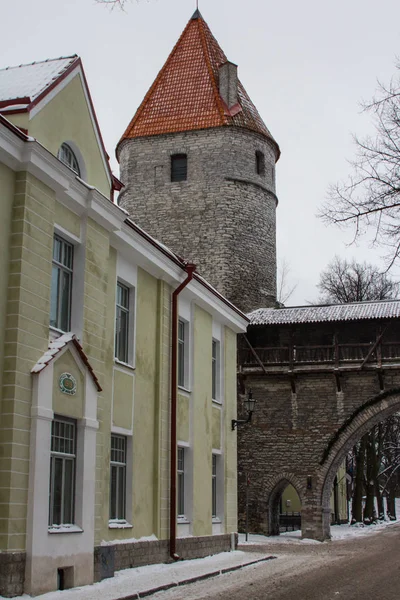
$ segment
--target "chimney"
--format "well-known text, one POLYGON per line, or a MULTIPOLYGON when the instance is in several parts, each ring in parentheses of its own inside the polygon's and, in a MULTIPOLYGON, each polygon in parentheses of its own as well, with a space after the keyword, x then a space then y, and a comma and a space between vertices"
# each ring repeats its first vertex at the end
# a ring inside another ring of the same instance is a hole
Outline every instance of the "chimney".
POLYGON ((219 67, 219 93, 229 110, 234 106, 238 104, 238 86, 237 65, 228 61, 219 67))

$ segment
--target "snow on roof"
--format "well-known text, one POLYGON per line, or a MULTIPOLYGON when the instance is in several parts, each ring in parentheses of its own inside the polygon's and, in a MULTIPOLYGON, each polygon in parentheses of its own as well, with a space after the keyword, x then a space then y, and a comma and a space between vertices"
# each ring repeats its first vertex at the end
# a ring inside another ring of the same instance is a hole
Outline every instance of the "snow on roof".
POLYGON ((31 374, 37 374, 47 367, 55 357, 67 344, 72 343, 78 352, 83 362, 88 369, 96 386, 98 391, 103 391, 85 353, 75 334, 71 333, 67 333, 62 335, 54 340, 50 341, 48 349, 37 362, 31 370, 31 374))
POLYGON ((30 102, 34 101, 47 87, 62 75, 78 57, 75 55, 68 57, 63 57, 11 67, 0 69, 0 101, 12 100, 29 98, 30 102))
POLYGON ((386 301, 358 302, 354 303, 333 305, 318 305, 283 308, 263 308, 257 309, 248 314, 251 325, 297 324, 302 323, 325 322, 352 321, 370 319, 400 318, 400 300, 388 300, 386 301))

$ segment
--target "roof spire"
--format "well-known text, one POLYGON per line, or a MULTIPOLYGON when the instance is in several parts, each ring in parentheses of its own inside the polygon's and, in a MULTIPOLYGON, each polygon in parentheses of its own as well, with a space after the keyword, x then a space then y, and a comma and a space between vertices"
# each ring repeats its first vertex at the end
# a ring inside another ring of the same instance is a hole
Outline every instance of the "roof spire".
MULTIPOLYGON (((270 139, 276 144, 257 111, 237 77, 236 66, 230 63, 198 10, 193 14, 178 41, 145 97, 122 137, 120 143, 126 139, 228 126, 240 127, 254 131, 270 139), (220 90, 220 83, 224 84, 220 90)), ((277 155, 279 150, 276 145, 277 155)))
POLYGON ((193 15, 192 18, 192 20, 195 20, 199 18, 202 18, 202 16, 199 10, 199 0, 196 0, 196 10, 193 15))

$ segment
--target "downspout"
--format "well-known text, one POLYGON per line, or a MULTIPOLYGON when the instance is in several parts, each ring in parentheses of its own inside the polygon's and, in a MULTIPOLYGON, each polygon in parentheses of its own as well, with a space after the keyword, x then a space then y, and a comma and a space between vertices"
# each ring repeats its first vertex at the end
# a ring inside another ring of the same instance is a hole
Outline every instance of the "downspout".
POLYGON ((178 297, 180 293, 189 283, 192 280, 196 265, 188 262, 185 266, 187 277, 172 293, 172 341, 171 364, 171 416, 170 459, 170 556, 175 560, 179 560, 180 556, 176 554, 176 492, 177 468, 176 462, 177 460, 177 350, 178 318, 178 297))

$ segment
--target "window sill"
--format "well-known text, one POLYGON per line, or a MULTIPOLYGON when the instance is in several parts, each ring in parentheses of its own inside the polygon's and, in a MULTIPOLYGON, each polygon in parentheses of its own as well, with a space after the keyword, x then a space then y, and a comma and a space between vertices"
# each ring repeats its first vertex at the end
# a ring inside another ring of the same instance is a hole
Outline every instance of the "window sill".
POLYGON ((49 329, 49 339, 52 341, 63 335, 69 332, 66 332, 60 329, 50 326, 49 329))
POLYGON ((66 534, 75 533, 83 533, 83 529, 76 525, 62 525, 58 526, 49 526, 48 529, 48 533, 51 534, 63 534, 68 533, 66 534))
POLYGON ((219 399, 212 398, 212 402, 215 404, 220 405, 218 406, 222 406, 222 401, 223 400, 219 399))
POLYGON ((130 370, 131 371, 135 371, 135 367, 134 366, 119 360, 120 359, 114 358, 114 362, 116 366, 119 366, 130 370))
POLYGON ((215 524, 220 524, 222 523, 221 519, 217 517, 213 517, 212 519, 212 523, 215 524))
POLYGON ((109 529, 131 529, 132 525, 128 522, 124 520, 109 520, 109 526, 108 524, 109 529))
POLYGON ((177 523, 178 525, 183 524, 190 524, 190 521, 184 516, 178 516, 177 519, 177 523))
POLYGON ((191 395, 191 390, 183 386, 179 386, 179 385, 177 386, 179 391, 189 395, 190 393, 191 395))

